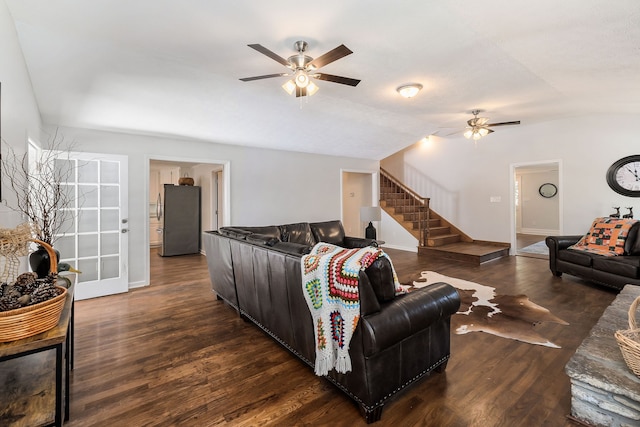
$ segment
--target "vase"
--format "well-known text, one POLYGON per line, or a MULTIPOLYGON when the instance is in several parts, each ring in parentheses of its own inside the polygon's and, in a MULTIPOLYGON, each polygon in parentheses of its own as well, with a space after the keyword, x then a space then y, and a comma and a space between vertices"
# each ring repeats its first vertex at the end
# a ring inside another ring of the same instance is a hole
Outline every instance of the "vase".
MULTIPOLYGON (((29 263, 32 270, 34 272, 37 274, 38 278, 43 278, 47 276, 51 270, 50 265, 50 259, 49 255, 46 250, 43 246, 38 245, 37 249, 29 255, 29 263)), ((56 262, 60 259, 60 255, 59 251, 54 249, 57 258, 56 262)))

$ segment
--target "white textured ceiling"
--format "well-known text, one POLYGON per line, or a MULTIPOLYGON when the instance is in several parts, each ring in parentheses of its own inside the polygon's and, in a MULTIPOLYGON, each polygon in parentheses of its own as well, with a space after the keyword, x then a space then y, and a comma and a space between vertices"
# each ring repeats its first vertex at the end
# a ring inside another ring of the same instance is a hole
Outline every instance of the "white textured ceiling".
MULTIPOLYGON (((224 143, 377 159, 393 153, 442 128, 463 128, 472 108, 484 109, 491 122, 521 120, 519 131, 536 122, 597 113, 640 113, 640 0, 566 0, 402 1, 398 2, 326 0, 322 2, 235 0, 5 0, 12 14, 43 120, 49 124, 188 138, 224 143), (238 78, 288 71, 283 66, 246 46, 257 42, 285 58, 294 53, 293 42, 305 39, 309 44, 307 54, 315 58, 343 43, 355 53, 321 68, 324 72, 363 80, 356 88, 318 80, 319 93, 303 101, 287 95, 280 87, 286 77, 242 83, 238 78), (394 89, 406 82, 421 82, 425 87, 415 99, 402 99, 394 89)), ((508 132, 510 128, 496 128, 496 132, 508 132)))

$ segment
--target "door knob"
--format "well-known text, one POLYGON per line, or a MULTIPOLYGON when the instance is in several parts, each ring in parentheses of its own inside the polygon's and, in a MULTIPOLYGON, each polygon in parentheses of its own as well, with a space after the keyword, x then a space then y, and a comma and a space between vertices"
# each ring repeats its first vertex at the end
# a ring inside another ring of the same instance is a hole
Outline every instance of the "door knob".
POLYGON ((122 229, 121 231, 122 233, 126 233, 130 230, 126 229, 122 229))

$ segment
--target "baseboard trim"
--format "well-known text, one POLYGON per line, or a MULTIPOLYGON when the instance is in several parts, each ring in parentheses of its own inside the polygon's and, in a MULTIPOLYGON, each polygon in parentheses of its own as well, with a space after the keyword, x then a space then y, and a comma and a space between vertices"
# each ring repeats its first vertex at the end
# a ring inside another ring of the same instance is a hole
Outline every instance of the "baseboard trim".
POLYGON ((138 288, 145 287, 149 285, 150 284, 145 281, 139 281, 135 282, 130 282, 128 287, 130 288, 128 289, 133 289, 138 288))

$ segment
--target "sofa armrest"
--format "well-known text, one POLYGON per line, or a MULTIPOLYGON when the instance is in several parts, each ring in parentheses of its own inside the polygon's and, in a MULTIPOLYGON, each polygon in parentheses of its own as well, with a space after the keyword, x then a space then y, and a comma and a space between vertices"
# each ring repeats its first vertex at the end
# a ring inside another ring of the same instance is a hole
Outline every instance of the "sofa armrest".
POLYGON ((568 236, 550 236, 546 237, 545 242, 550 249, 557 250, 565 249, 574 244, 578 242, 584 235, 570 235, 568 236))
POLYGON ((252 233, 241 228, 233 227, 222 227, 218 229, 219 234, 228 237, 240 240, 245 240, 248 235, 252 233))
POLYGON ((549 236, 545 238, 545 242, 549 250, 549 266, 550 270, 554 276, 561 276, 562 272, 558 271, 557 266, 558 255, 560 250, 565 249, 574 244, 578 242, 583 236, 581 235, 571 235, 569 236, 549 236))
POLYGON ((344 236, 344 248, 362 248, 370 246, 378 247, 377 243, 375 239, 362 238, 356 237, 344 236))
POLYGON ((361 318, 363 345, 365 356, 371 356, 429 327, 433 324, 456 313, 460 306, 460 296, 454 287, 448 284, 440 282, 397 297, 389 303, 382 304, 379 312, 361 318))
POLYGON ((329 243, 340 246, 343 246, 344 242, 345 234, 343 226, 340 220, 333 220, 324 222, 310 223, 309 225, 313 234, 316 243, 321 242, 329 243))
POLYGON ((280 241, 279 239, 270 235, 261 234, 253 233, 246 236, 246 241, 256 244, 261 244, 269 246, 273 246, 275 244, 280 241))

